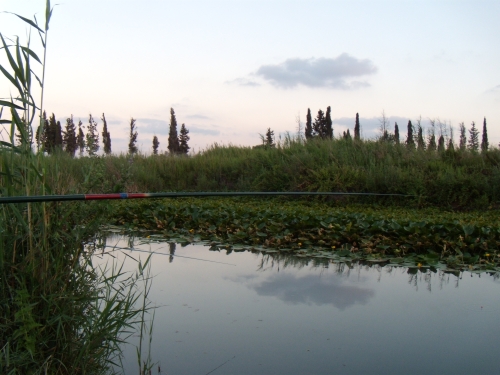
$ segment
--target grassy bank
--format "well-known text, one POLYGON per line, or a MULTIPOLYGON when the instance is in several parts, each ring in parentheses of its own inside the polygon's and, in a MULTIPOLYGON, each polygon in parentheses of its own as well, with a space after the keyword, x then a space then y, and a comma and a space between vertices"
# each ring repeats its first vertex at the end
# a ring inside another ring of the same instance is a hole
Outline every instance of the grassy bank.
MULTIPOLYGON (((45 168, 52 173, 65 173, 66 184, 55 188, 61 192, 99 193, 106 192, 215 191, 325 191, 410 194, 418 196, 411 204, 460 210, 469 209, 483 209, 500 204, 500 152, 497 148, 484 153, 450 150, 442 152, 411 150, 404 146, 388 142, 370 140, 355 142, 343 139, 304 142, 288 139, 276 148, 253 148, 228 146, 212 146, 202 153, 189 157, 126 155, 91 158, 86 157, 73 159, 61 154, 44 157, 45 168)), ((393 204, 408 204, 409 199, 393 200, 393 204)), ((368 200, 364 197, 363 202, 376 202, 377 199, 368 200)))

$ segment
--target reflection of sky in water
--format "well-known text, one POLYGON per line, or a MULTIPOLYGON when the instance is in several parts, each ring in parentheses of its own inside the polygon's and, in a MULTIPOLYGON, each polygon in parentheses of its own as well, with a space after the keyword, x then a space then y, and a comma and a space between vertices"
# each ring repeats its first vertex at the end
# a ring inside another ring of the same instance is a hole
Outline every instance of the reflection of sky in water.
MULTIPOLYGON (((405 269, 357 266, 350 269, 332 264, 316 268, 298 263, 275 259, 262 266, 264 257, 246 252, 236 253, 214 252, 203 246, 173 246, 164 243, 136 246, 141 249, 156 251, 152 259, 153 287, 151 298, 157 307, 154 325, 152 358, 160 363, 164 374, 205 374, 226 363, 212 374, 423 374, 487 374, 500 372, 495 343, 500 333, 500 327, 497 323, 500 312, 499 285, 491 276, 466 274, 461 278, 447 274, 408 274, 405 269)), ((135 348, 129 348, 126 355, 127 374, 136 374, 135 348)), ((127 241, 108 240, 108 245, 127 247, 127 241)), ((147 254, 123 250, 127 254, 145 259, 147 254)), ((127 268, 134 269, 134 263, 127 261, 127 268)))
POLYGON ((323 277, 316 275, 306 275, 301 277, 297 277, 292 274, 283 272, 270 275, 264 280, 254 284, 250 282, 249 287, 254 290, 258 295, 275 297, 288 304, 326 305, 330 304, 341 310, 343 310, 355 304, 366 304, 370 298, 374 296, 374 291, 370 289, 347 284, 345 279, 338 275, 323 275, 323 277))

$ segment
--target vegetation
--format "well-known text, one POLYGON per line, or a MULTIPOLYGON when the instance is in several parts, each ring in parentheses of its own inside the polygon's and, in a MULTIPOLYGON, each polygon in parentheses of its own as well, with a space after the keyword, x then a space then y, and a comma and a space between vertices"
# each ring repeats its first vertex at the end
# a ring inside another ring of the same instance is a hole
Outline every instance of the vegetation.
POLYGON ((132 230, 143 230, 160 231, 164 236, 179 242, 206 241, 215 248, 257 250, 267 252, 284 252, 304 257, 322 257, 340 261, 365 260, 410 266, 423 265, 443 269, 459 269, 500 271, 500 225, 497 219, 498 212, 482 213, 454 213, 433 209, 419 210, 400 208, 384 208, 380 206, 355 206, 343 207, 336 202, 327 203, 304 201, 246 199, 185 199, 153 201, 120 202, 115 215, 116 224, 123 225, 132 230))
MULTIPOLYGON (((122 340, 129 338, 134 331, 134 325, 138 324, 142 336, 144 324, 144 312, 149 309, 148 302, 136 306, 139 295, 137 288, 138 281, 145 281, 148 286, 147 263, 139 263, 137 276, 124 274, 120 267, 104 268, 96 267, 92 262, 94 251, 98 246, 96 234, 106 219, 108 210, 105 204, 43 204, 7 204, 0 207, 0 374, 100 374, 113 371, 115 365, 119 364, 122 340)), ((0 143, 0 196, 63 194, 67 192, 68 177, 54 162, 47 171, 45 160, 57 161, 59 157, 71 160, 73 155, 62 154, 62 141, 60 125, 53 114, 49 120, 42 114, 37 140, 40 149, 49 155, 33 153, 31 136, 37 109, 32 92, 33 64, 44 64, 30 46, 21 46, 18 38, 9 44, 1 33, 0 38, 12 72, 2 66, 0 70, 11 83, 17 94, 9 101, 1 100, 0 105, 10 110, 11 120, 0 119, 0 124, 10 125, 9 139, 0 143), (16 131, 18 135, 18 145, 14 141, 16 131)), ((42 29, 36 22, 17 16, 39 33, 45 49, 52 8, 47 0, 45 25, 42 29)), ((86 137, 90 155, 95 153, 95 138, 86 137)), ((141 361, 141 370, 145 372, 151 369, 151 363, 141 361)), ((43 94, 44 79, 39 80, 43 94)), ((71 132, 71 120, 67 129, 71 132)))

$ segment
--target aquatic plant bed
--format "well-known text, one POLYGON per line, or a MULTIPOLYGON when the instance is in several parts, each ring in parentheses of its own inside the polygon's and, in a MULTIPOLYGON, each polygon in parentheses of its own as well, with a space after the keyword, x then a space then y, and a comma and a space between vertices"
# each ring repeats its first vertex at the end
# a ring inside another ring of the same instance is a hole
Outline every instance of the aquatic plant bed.
POLYGON ((365 261, 413 267, 428 267, 453 270, 466 269, 479 272, 500 270, 500 225, 498 220, 499 210, 491 210, 480 212, 448 212, 435 209, 409 209, 397 207, 356 206, 336 207, 334 203, 314 201, 295 201, 276 199, 230 199, 208 198, 119 202, 113 214, 113 223, 129 230, 153 231, 152 236, 157 235, 180 243, 205 242, 211 245, 212 249, 243 250, 255 250, 265 252, 293 252, 296 256, 328 258, 338 261, 365 261))

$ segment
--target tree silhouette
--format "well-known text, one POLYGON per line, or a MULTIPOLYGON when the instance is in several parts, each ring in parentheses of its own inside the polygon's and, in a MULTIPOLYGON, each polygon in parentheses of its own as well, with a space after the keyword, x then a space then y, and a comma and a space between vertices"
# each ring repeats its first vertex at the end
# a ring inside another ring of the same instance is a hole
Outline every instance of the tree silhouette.
POLYGON ((89 156, 96 156, 99 149, 99 137, 97 129, 97 124, 94 120, 91 114, 89 116, 89 124, 87 128, 86 141, 86 145, 85 145, 87 152, 89 156))
POLYGON ((168 150, 171 155, 178 153, 179 149, 179 141, 177 131, 177 123, 175 113, 173 108, 171 108, 170 111, 171 116, 170 121, 170 125, 168 143, 168 150))
POLYGON ((396 144, 399 144, 400 143, 399 128, 397 122, 395 122, 394 135, 394 140, 396 144))
POLYGON ((86 138, 82 129, 82 123, 80 120, 78 126, 77 145, 79 149, 80 156, 82 156, 83 155, 86 144, 85 140, 86 138))
POLYGON ((315 119, 312 127, 313 129, 313 135, 320 138, 325 139, 326 137, 326 120, 324 112, 320 109, 319 108, 317 115, 315 119))
POLYGON ((464 122, 463 122, 459 124, 460 135, 459 142, 459 149, 463 151, 464 150, 466 149, 467 141, 466 132, 466 128, 464 124, 464 122))
POLYGON ((107 127, 107 123, 103 112, 101 120, 103 121, 103 128, 102 135, 103 139, 104 153, 107 155, 111 154, 111 141, 110 134, 107 127))
POLYGON ((469 135, 468 148, 473 152, 477 152, 479 148, 479 132, 476 127, 474 122, 472 122, 471 127, 469 130, 469 135))
POLYGON ((306 119, 305 135, 306 139, 311 139, 313 138, 312 119, 311 115, 310 108, 308 108, 306 119))
POLYGON ((484 117, 483 126, 482 139, 481 146, 481 150, 482 152, 486 152, 488 150, 489 146, 487 131, 486 117, 485 119, 484 117))
POLYGON ((408 121, 407 130, 407 135, 406 144, 409 149, 413 149, 415 148, 415 144, 413 134, 413 126, 411 122, 411 120, 408 121))
POLYGON ((332 107, 328 106, 326 111, 325 118, 324 134, 324 138, 328 139, 332 139, 333 137, 333 132, 331 116, 331 108, 332 107))
POLYGON ((274 138, 274 131, 272 131, 269 127, 266 133, 265 142, 265 146, 268 147, 275 147, 274 138))
POLYGON ((181 126, 180 134, 178 144, 179 142, 179 149, 178 153, 181 154, 187 155, 190 148, 188 145, 188 140, 189 142, 190 138, 188 135, 189 131, 190 130, 186 129, 184 122, 181 126))
POLYGON ((356 140, 360 140, 360 130, 359 115, 360 114, 356 113, 356 117, 354 131, 354 139, 356 140))
POLYGON ((129 154, 133 155, 133 154, 137 153, 138 150, 136 145, 138 134, 137 130, 136 129, 135 119, 131 118, 130 123, 129 142, 128 146, 128 150, 129 154))
POLYGON ((73 120, 73 114, 71 117, 67 118, 66 121, 65 131, 63 133, 63 139, 64 149, 71 157, 75 157, 74 156, 78 147, 77 142, 76 127, 73 120))
POLYGON ((157 136, 155 135, 153 138, 153 143, 152 141, 153 145, 152 147, 153 149, 153 154, 156 155, 158 154, 158 148, 160 143, 157 136))

